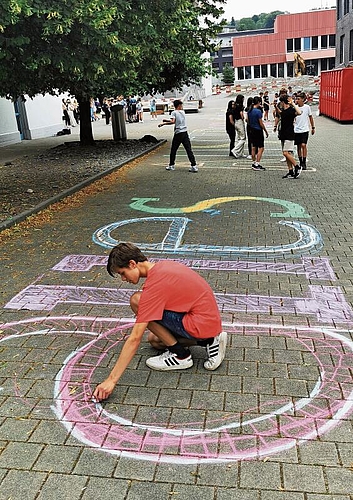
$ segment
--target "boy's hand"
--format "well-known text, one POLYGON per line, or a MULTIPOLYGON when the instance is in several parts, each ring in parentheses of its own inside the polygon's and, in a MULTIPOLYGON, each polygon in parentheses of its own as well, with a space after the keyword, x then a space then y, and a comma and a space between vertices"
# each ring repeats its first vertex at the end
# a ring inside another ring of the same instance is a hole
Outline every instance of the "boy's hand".
POLYGON ((97 386, 92 396, 98 401, 101 401, 107 399, 113 391, 115 386, 115 383, 108 378, 103 382, 97 386))

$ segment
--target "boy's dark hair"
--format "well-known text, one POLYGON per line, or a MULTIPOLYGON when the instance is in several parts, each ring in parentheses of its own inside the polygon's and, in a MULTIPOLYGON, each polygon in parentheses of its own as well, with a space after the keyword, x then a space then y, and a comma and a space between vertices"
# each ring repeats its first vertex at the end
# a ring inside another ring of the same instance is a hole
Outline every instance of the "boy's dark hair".
POLYGON ((108 274, 115 278, 114 270, 115 272, 117 268, 128 267, 130 260, 134 260, 136 262, 144 262, 148 260, 138 247, 131 243, 127 242, 128 243, 120 243, 112 249, 110 253, 108 259, 107 268, 108 274))
POLYGON ((280 95, 279 101, 285 103, 285 104, 289 104, 288 97, 287 95, 282 95, 281 97, 280 95))
POLYGON ((261 98, 259 96, 255 96, 253 99, 253 105, 256 105, 261 103, 261 98))
POLYGON ((176 109, 181 105, 184 103, 180 100, 174 100, 173 104, 175 109, 176 109))

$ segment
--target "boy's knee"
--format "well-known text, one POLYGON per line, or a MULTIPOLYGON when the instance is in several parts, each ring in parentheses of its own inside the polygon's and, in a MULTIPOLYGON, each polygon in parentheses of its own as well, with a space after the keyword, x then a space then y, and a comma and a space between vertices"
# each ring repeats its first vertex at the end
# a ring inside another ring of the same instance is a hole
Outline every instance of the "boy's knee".
POLYGON ((160 341, 158 337, 151 332, 149 332, 148 335, 147 339, 151 346, 157 350, 163 350, 166 346, 160 341))
POLYGON ((140 299, 141 295, 141 292, 135 292, 130 298, 130 306, 132 310, 136 313, 137 312, 140 299))

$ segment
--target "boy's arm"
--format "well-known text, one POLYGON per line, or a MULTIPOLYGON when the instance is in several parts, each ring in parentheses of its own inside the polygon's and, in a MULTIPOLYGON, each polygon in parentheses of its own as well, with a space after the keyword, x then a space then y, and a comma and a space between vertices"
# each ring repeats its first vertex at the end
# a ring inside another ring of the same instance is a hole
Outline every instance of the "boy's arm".
POLYGON ((93 397, 98 401, 100 401, 108 398, 113 391, 115 386, 123 374, 136 352, 141 342, 142 337, 147 327, 148 323, 135 323, 135 324, 130 335, 126 341, 115 365, 107 379, 98 385, 93 393, 93 397))
POLYGON ((312 115, 309 115, 309 119, 311 126, 311 134, 313 135, 315 132, 315 127, 314 120, 312 115))
POLYGON ((176 121, 174 117, 169 118, 171 119, 163 119, 163 122, 159 124, 158 125, 159 128, 165 125, 171 125, 175 124, 175 120, 176 121))

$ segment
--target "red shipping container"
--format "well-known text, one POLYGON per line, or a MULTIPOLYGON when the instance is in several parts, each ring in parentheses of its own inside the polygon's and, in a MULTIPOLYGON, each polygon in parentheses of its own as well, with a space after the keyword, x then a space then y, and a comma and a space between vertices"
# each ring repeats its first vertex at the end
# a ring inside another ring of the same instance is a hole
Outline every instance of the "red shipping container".
POLYGON ((320 114, 330 117, 341 122, 353 122, 353 68, 342 68, 329 71, 324 71, 321 73, 320 92, 320 100, 319 104, 320 114))

